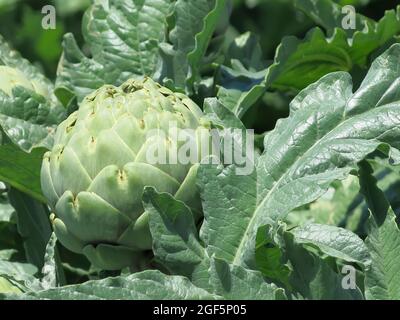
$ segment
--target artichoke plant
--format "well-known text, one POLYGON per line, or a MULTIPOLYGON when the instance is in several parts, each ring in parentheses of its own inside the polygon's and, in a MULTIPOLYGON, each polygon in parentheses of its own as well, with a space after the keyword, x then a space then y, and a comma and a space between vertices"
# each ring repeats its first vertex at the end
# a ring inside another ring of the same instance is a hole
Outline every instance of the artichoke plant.
POLYGON ((53 211, 51 218, 55 233, 63 245, 72 251, 85 254, 95 267, 107 270, 115 270, 130 266, 139 266, 144 263, 152 247, 152 241, 149 229, 148 218, 142 204, 142 196, 145 186, 152 186, 161 192, 168 192, 183 201, 199 216, 200 210, 200 201, 195 181, 200 155, 197 163, 148 163, 148 149, 163 143, 167 151, 174 146, 178 147, 170 136, 165 136, 173 123, 178 131, 192 129, 195 134, 197 147, 201 147, 202 143, 210 143, 209 137, 203 134, 207 131, 201 124, 202 111, 197 105, 183 94, 175 93, 148 78, 143 80, 129 80, 119 87, 106 85, 86 97, 82 102, 78 111, 71 114, 57 129, 53 149, 45 154, 41 174, 42 189, 53 211), (155 130, 161 134, 148 135, 155 130))

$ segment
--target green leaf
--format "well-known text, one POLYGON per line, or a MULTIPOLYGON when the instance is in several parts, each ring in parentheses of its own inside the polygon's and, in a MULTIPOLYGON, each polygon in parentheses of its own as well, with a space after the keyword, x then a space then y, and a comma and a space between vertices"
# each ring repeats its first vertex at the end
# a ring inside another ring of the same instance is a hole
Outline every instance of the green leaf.
POLYGON ((16 294, 21 293, 21 290, 16 286, 15 286, 9 281, 5 278, 0 276, 0 294, 3 293, 12 293, 16 294))
POLYGON ((62 16, 65 16, 74 14, 87 8, 90 4, 90 0, 71 0, 67 1, 59 0, 53 0, 54 3, 57 10, 57 13, 62 16))
POLYGON ((31 264, 15 262, 0 260, 0 278, 4 278, 15 287, 19 288, 19 291, 25 291, 36 290, 40 289, 40 284, 38 280, 34 276, 37 272, 37 268, 31 264))
POLYGON ((285 232, 283 235, 285 246, 284 250, 291 267, 292 271, 289 279, 290 283, 294 290, 298 291, 304 298, 318 300, 357 300, 363 298, 359 289, 344 289, 342 286, 342 275, 336 273, 328 263, 315 254, 309 251, 296 241, 291 233, 285 232))
MULTIPOLYGON (((355 64, 364 65, 367 61, 368 56, 374 51, 400 32, 400 6, 393 10, 386 11, 384 16, 380 21, 376 22, 359 14, 356 15, 356 29, 343 29, 342 24, 343 17, 345 16, 342 12, 341 6, 336 4, 329 0, 296 0, 296 5, 302 10, 330 33, 338 33, 340 29, 346 34, 348 46, 346 50, 355 64)), ((334 34, 332 37, 335 38, 334 34)))
POLYGON ((298 0, 296 5, 331 32, 327 38, 320 28, 314 28, 307 33, 303 40, 293 36, 284 37, 276 52, 273 64, 264 72, 265 78, 249 87, 250 81, 247 86, 232 86, 229 82, 223 83, 218 94, 223 103, 229 106, 241 117, 262 95, 268 89, 298 92, 327 74, 337 71, 352 71, 358 68, 364 68, 367 64, 370 55, 400 32, 400 7, 395 10, 387 11, 384 17, 378 22, 371 20, 358 14, 358 30, 345 30, 340 26, 343 17, 340 7, 329 0, 298 0))
POLYGON ((51 235, 51 228, 49 218, 49 213, 47 208, 44 204, 40 203, 26 195, 12 188, 9 193, 10 202, 15 209, 17 214, 17 220, 18 230, 24 242, 25 253, 28 261, 33 264, 39 269, 43 268, 46 246, 51 235))
POLYGON ((252 71, 256 71, 261 70, 265 68, 265 64, 263 60, 263 55, 261 47, 259 42, 260 40, 257 36, 249 32, 243 34, 238 36, 234 39, 230 45, 228 50, 226 59, 231 67, 235 62, 240 62, 246 70, 252 71))
POLYGON ((100 299, 129 300, 195 300, 206 299, 208 300, 221 298, 196 287, 186 278, 178 276, 168 276, 154 270, 149 270, 130 275, 94 281, 89 281, 83 284, 73 285, 36 292, 32 292, 25 295, 5 295, 4 298, 17 299, 43 299, 66 300, 96 300, 100 299))
POLYGON ((205 242, 210 256, 214 255, 218 258, 223 259, 234 264, 240 264, 240 256, 236 254, 241 251, 247 240, 243 238, 248 233, 249 224, 252 220, 257 199, 256 188, 256 176, 255 171, 250 175, 239 176, 235 174, 235 166, 230 166, 225 169, 211 165, 201 165, 198 172, 200 189, 203 201, 204 221, 201 230, 201 235, 205 242))
POLYGON ((0 260, 0 274, 5 275, 10 275, 10 276, 15 278, 16 279, 22 279, 20 280, 26 279, 26 276, 32 276, 36 274, 37 272, 37 268, 31 264, 15 262, 11 262, 2 260, 0 260))
POLYGON ((153 236, 153 250, 158 261, 173 274, 183 275, 191 279, 194 284, 200 283, 203 287, 208 287, 208 260, 204 249, 199 242, 197 231, 192 213, 188 207, 182 202, 175 200, 169 193, 157 193, 153 188, 147 187, 144 192, 143 199, 146 211, 149 215, 149 223, 151 232, 153 236))
POLYGON ((281 283, 287 287, 289 287, 289 280, 290 270, 284 262, 283 252, 280 247, 274 241, 271 235, 271 226, 266 225, 259 228, 257 232, 256 241, 255 257, 257 265, 258 270, 260 270, 264 276, 271 280, 276 282, 281 283))
POLYGON ((265 92, 266 88, 263 82, 266 72, 266 64, 262 59, 262 53, 258 38, 251 33, 247 32, 235 38, 228 48, 226 58, 228 66, 221 66, 220 73, 219 86, 217 95, 221 102, 231 110, 237 117, 242 117, 245 113, 261 96, 265 92))
POLYGON ((261 96, 265 92, 266 88, 264 81, 265 73, 269 70, 255 71, 247 71, 242 65, 237 66, 238 70, 237 70, 222 66, 221 69, 221 85, 218 91, 218 98, 237 116, 241 118, 246 112, 261 96))
POLYGON ((40 89, 36 92, 21 86, 17 86, 12 89, 12 94, 10 95, 0 90, 0 127, 9 139, 23 150, 29 153, 32 149, 40 147, 51 148, 53 143, 53 136, 56 125, 64 119, 65 115, 65 110, 58 103, 53 93, 53 84, 47 79, 33 66, 16 52, 11 49, 1 36, 0 38, 0 64, 19 70, 35 87, 40 89))
POLYGON ((205 114, 205 119, 211 122, 211 124, 217 127, 222 128, 230 128, 245 129, 243 124, 237 116, 231 111, 221 103, 221 101, 215 98, 206 98, 204 101, 204 106, 203 106, 205 114))
MULTIPOLYGON (((343 299, 345 300, 362 299, 361 291, 357 287, 354 289, 346 289, 342 286, 343 276, 336 271, 321 255, 317 254, 317 250, 311 250, 310 243, 316 244, 323 249, 322 251, 339 258, 344 257, 348 259, 346 253, 347 248, 344 249, 339 238, 336 244, 326 244, 324 240, 321 240, 322 236, 309 235, 309 239, 300 238, 294 233, 286 231, 286 225, 280 225, 277 230, 273 230, 268 226, 264 226, 260 228, 257 236, 258 245, 264 244, 264 247, 257 247, 257 263, 265 268, 261 269, 268 278, 276 279, 285 284, 286 288, 293 294, 299 293, 303 298, 320 300, 333 299, 343 299), (263 261, 263 259, 268 259, 273 261, 263 261), (315 241, 315 237, 321 241, 315 241), (267 267, 275 267, 274 269, 267 267)), ((352 257, 348 260, 353 261, 352 257)), ((362 243, 361 239, 358 240, 362 243)))
MULTIPOLYGON (((200 73, 201 69, 200 67, 204 57, 206 56, 207 50, 211 40, 214 33, 220 26, 221 29, 221 20, 226 26, 228 23, 230 7, 230 0, 216 0, 214 8, 208 12, 204 19, 203 29, 195 35, 195 45, 192 51, 188 53, 187 58, 189 69, 187 84, 189 87, 194 85, 195 81, 200 82, 200 73)), ((195 2, 200 3, 200 0, 195 2)))
POLYGON ((396 218, 382 191, 376 186, 376 180, 372 175, 372 170, 368 163, 362 162, 359 169, 361 191, 364 195, 370 209, 371 215, 368 222, 368 236, 365 242, 370 252, 372 260, 371 267, 367 270, 365 282, 367 299, 389 300, 390 299, 400 299, 400 258, 397 251, 400 246, 400 231, 395 220, 396 218))
POLYGON ((41 285, 43 289, 47 289, 56 287, 56 286, 65 284, 65 277, 60 259, 56 245, 57 238, 54 232, 53 232, 47 244, 44 259, 44 264, 42 270, 42 274, 43 276, 41 280, 41 285))
POLYGON ((205 238, 218 257, 232 263, 254 268, 254 253, 256 233, 259 227, 266 224, 275 225, 277 221, 285 218, 290 211, 313 201, 324 194, 334 180, 347 178, 348 174, 356 169, 357 163, 378 148, 389 155, 393 163, 399 163, 399 143, 397 138, 400 128, 398 89, 400 45, 394 45, 373 63, 369 72, 359 89, 353 94, 350 75, 343 73, 334 73, 324 77, 304 90, 292 101, 290 116, 277 122, 275 129, 266 135, 264 142, 265 152, 258 159, 256 172, 247 176, 236 176, 234 166, 220 167, 201 166, 199 172, 205 221, 218 230, 219 225, 224 225, 230 220, 230 227, 226 234, 212 230, 208 230, 205 238))
MULTIPOLYGON (((143 198, 146 210, 150 217, 150 227, 153 239, 153 249, 157 260, 173 274, 186 275, 193 284, 226 299, 279 299, 284 297, 283 290, 272 284, 268 284, 263 278, 261 273, 230 264, 220 259, 209 258, 214 248, 201 245, 190 209, 167 193, 158 193, 152 188, 146 188, 143 198)), ((211 226, 209 224, 202 227, 201 238, 205 236, 205 228, 209 227, 213 229, 218 226, 211 226)), ((219 228, 219 233, 226 233, 225 228, 219 228)))
POLYGON ((189 93, 193 92, 193 84, 200 79, 200 66, 202 63, 213 34, 221 22, 229 16, 227 13, 229 1, 225 0, 201 0, 195 1, 177 0, 174 6, 174 13, 169 20, 171 30, 169 34, 170 43, 165 42, 160 45, 161 53, 161 64, 155 77, 161 82, 167 84, 172 81, 175 88, 189 93))
POLYGON ((368 267, 370 263, 370 255, 367 248, 362 240, 357 235, 350 231, 339 227, 319 224, 308 224, 301 227, 295 228, 292 232, 295 238, 295 241, 300 244, 310 244, 318 247, 321 251, 330 256, 341 259, 348 262, 357 262, 363 267, 368 267))
POLYGON ((59 65, 59 72, 56 84, 57 90, 62 90, 65 102, 65 90, 70 91, 72 95, 76 95, 79 102, 89 93, 104 84, 118 85, 130 78, 135 77, 152 76, 155 71, 158 59, 158 46, 160 42, 164 41, 166 29, 166 18, 171 12, 171 2, 162 0, 146 0, 142 1, 130 0, 112 0, 108 1, 97 1, 89 8, 84 17, 82 24, 83 36, 93 58, 88 58, 79 48, 72 34, 65 35, 63 44, 64 52, 59 65))
POLYGON ((17 252, 15 249, 7 249, 3 250, 0 250, 0 260, 2 260, 9 261, 12 256, 17 252))
POLYGON ((50 80, 45 77, 39 70, 38 68, 33 65, 27 60, 21 57, 19 53, 11 48, 10 47, 2 36, 0 36, 0 65, 3 65, 18 69, 29 79, 45 87, 43 91, 52 98, 51 94, 53 90, 53 85, 50 80))
POLYGON ((229 300, 279 300, 285 296, 283 289, 278 288, 276 285, 267 283, 260 272, 245 269, 239 266, 231 265, 224 261, 219 259, 212 259, 210 274, 213 280, 212 283, 215 292, 221 296, 229 300))
POLYGON ((321 224, 336 225, 343 223, 355 208, 352 207, 356 197, 359 193, 359 186, 358 179, 353 176, 349 176, 348 178, 342 181, 335 181, 324 195, 316 201, 312 203, 306 208, 301 208, 290 213, 286 220, 289 225, 301 225, 308 222, 321 224))
MULTIPOLYGON (((10 204, 9 203, 8 198, 0 193, 0 222, 10 222, 14 210, 10 204)), ((4 190, 1 189, 3 189, 0 182, 0 192, 5 192, 5 188, 4 190)))
POLYGON ((41 148, 39 149, 35 149, 29 154, 22 151, 16 146, 11 144, 0 145, 0 180, 25 193, 42 202, 46 202, 41 190, 40 179, 40 171, 43 155, 46 150, 41 148))

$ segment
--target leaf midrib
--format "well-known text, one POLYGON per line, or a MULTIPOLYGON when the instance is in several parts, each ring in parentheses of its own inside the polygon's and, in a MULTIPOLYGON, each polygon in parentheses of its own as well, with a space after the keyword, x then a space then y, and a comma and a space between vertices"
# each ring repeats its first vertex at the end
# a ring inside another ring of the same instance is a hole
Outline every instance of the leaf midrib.
MULTIPOLYGON (((382 108, 389 105, 392 105, 399 102, 399 100, 394 101, 380 106, 375 105, 375 106, 356 115, 346 119, 346 113, 349 101, 351 101, 355 93, 346 101, 344 108, 342 121, 336 126, 331 130, 324 135, 321 140, 316 140, 313 145, 300 155, 296 159, 292 164, 288 166, 281 176, 271 189, 267 193, 261 202, 257 205, 255 209, 254 214, 251 218, 242 238, 232 261, 233 264, 238 264, 240 265, 239 261, 243 254, 243 249, 249 237, 248 235, 253 228, 257 219, 259 210, 263 207, 263 204, 267 202, 273 194, 276 189, 280 186, 282 180, 287 177, 287 175, 290 170, 296 163, 317 146, 325 140, 329 140, 325 137, 330 137, 335 131, 340 129, 343 126, 349 121, 373 111, 377 108, 382 108)), ((381 96, 384 96, 386 92, 385 93, 381 96)))

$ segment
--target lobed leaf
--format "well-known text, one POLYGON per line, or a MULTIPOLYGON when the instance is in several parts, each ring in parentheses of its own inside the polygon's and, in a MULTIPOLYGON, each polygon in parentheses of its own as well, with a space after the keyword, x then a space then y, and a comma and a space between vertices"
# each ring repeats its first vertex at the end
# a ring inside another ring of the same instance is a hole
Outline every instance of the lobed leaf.
POLYGON ((87 57, 79 48, 72 34, 66 34, 63 41, 64 52, 59 64, 58 75, 56 83, 57 95, 63 95, 64 104, 68 102, 75 94, 80 102, 89 93, 105 84, 119 85, 129 78, 136 77, 152 76, 156 69, 158 58, 158 45, 165 37, 167 16, 171 13, 171 1, 155 0, 138 1, 134 0, 108 0, 106 1, 96 1, 86 12, 82 24, 82 32, 91 54, 91 58, 87 57))
POLYGON ((63 287, 28 293, 23 295, 4 295, 4 299, 41 299, 64 300, 101 300, 105 299, 122 300, 183 300, 216 299, 221 298, 196 287, 186 278, 178 276, 167 276, 158 271, 153 270, 149 270, 130 275, 98 280, 89 281, 83 284, 73 285, 63 287))
POLYGON ((314 200, 324 194, 334 180, 346 178, 350 172, 355 170, 358 162, 377 149, 388 153, 393 163, 399 163, 399 145, 396 137, 399 133, 400 115, 398 106, 399 102, 397 94, 400 72, 398 62, 400 55, 400 45, 394 45, 373 63, 369 72, 358 90, 353 94, 350 75, 343 73, 334 73, 324 77, 301 92, 292 102, 290 116, 279 121, 273 131, 266 135, 264 142, 265 152, 258 160, 256 172, 248 176, 236 176, 234 167, 219 168, 202 166, 199 171, 206 223, 212 225, 206 233, 205 239, 219 257, 235 264, 254 268, 254 252, 257 229, 262 225, 269 224, 275 225, 277 221, 284 219, 290 211, 314 200), (227 221, 231 221, 229 227, 225 225, 227 221))
POLYGON ((365 285, 366 287, 366 299, 373 299, 384 300, 395 299, 400 299, 400 259, 397 251, 400 246, 400 231, 396 222, 396 217, 393 212, 383 193, 376 185, 376 180, 372 175, 372 170, 368 163, 365 162, 360 164, 360 182, 361 190, 369 206, 371 214, 368 223, 368 236, 365 241, 370 253, 372 262, 366 273, 365 285))

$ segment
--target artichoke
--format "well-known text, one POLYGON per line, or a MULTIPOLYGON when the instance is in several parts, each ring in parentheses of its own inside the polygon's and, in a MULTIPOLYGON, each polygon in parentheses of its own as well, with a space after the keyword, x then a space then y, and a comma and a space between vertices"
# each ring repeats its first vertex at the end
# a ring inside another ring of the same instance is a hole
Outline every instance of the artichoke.
POLYGON ((130 266, 140 266, 145 260, 152 247, 152 240, 148 223, 148 215, 144 210, 142 203, 142 196, 145 186, 153 186, 160 192, 168 192, 187 204, 199 217, 201 205, 195 182, 198 163, 177 164, 161 163, 149 163, 146 156, 148 149, 156 144, 164 144, 168 150, 174 143, 171 138, 160 133, 168 132, 171 122, 175 124, 176 130, 193 129, 198 147, 211 141, 204 133, 208 131, 201 124, 202 111, 194 102, 182 94, 174 93, 150 79, 141 80, 129 80, 119 87, 106 85, 86 97, 82 102, 78 111, 71 114, 57 129, 53 149, 45 154, 42 166, 41 177, 42 189, 53 211, 51 218, 54 230, 61 243, 72 251, 84 254, 94 266, 107 270, 115 270, 130 266), (151 135, 147 134, 155 128, 160 134, 151 135))

